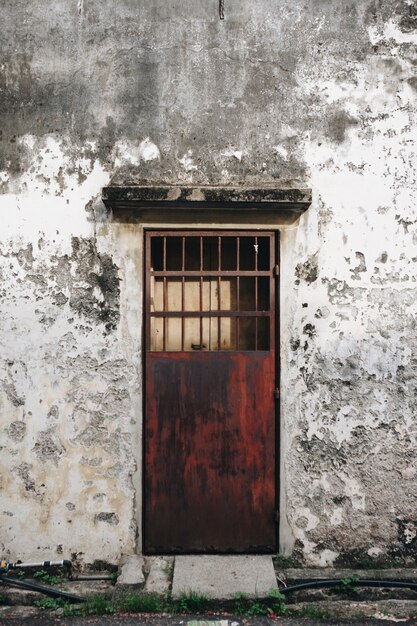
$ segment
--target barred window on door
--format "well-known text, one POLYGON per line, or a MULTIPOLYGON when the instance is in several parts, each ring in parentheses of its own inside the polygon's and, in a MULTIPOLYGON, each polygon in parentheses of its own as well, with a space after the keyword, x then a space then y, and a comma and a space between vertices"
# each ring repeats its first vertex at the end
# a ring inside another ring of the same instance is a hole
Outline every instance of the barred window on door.
POLYGON ((205 232, 160 232, 150 235, 147 258, 147 274, 149 281, 147 290, 148 330, 148 350, 160 352, 185 351, 255 351, 270 350, 272 313, 274 306, 271 284, 274 258, 273 235, 268 234, 223 232, 215 235, 205 232))

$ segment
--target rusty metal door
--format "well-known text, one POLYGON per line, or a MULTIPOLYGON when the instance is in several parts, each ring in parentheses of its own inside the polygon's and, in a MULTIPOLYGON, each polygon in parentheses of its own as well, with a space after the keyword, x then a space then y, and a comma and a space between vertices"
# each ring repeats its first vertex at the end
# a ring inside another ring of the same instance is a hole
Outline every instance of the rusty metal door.
POLYGON ((146 281, 145 310, 146 346, 145 370, 144 543, 145 553, 254 552, 270 552, 276 549, 275 508, 275 278, 275 234, 271 232, 153 231, 146 234, 146 281))

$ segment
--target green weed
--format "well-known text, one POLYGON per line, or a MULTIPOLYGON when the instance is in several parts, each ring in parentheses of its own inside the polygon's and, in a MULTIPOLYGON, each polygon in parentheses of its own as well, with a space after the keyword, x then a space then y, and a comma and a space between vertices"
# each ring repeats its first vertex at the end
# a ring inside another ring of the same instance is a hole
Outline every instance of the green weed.
POLYGON ((204 595, 196 592, 191 591, 181 595, 178 601, 178 607, 181 612, 192 613, 199 613, 204 612, 207 608, 209 603, 209 599, 204 595))
POLYGON ((276 554, 273 560, 274 560, 275 567, 280 568, 293 568, 298 566, 299 565, 297 561, 294 557, 290 556, 285 556, 281 554, 276 554))
POLYGON ((42 609, 53 610, 57 610, 61 608, 70 607, 69 603, 63 599, 48 597, 46 597, 41 599, 34 602, 34 605, 42 609))
POLYGON ((302 617, 313 619, 327 619, 333 616, 330 612, 315 605, 306 606, 302 607, 302 608, 298 614, 302 617))
POLYGON ((272 613, 282 615, 288 612, 287 608, 285 604, 286 596, 276 589, 271 589, 268 594, 268 605, 272 613))
MULTIPOLYGON (((177 602, 173 602, 170 598, 162 597, 157 594, 139 593, 128 596, 115 599, 106 595, 100 595, 89 597, 84 604, 80 605, 72 606, 64 612, 64 616, 79 615, 84 616, 113 614, 125 612, 132 613, 160 613, 166 611, 171 611, 175 612, 180 611, 199 612, 196 607, 197 599, 189 594, 186 595, 177 602), (186 606, 192 607, 187 610, 186 606)), ((201 598, 199 600, 201 604, 201 598)))
POLYGON ((274 589, 269 592, 267 599, 264 601, 248 599, 246 595, 242 593, 237 593, 235 596, 235 601, 233 611, 236 615, 254 616, 273 615, 282 615, 288 612, 285 603, 285 596, 277 590, 274 589))
POLYGON ((246 595, 243 593, 239 592, 235 594, 235 601, 234 608, 233 612, 237 615, 244 615, 247 608, 247 603, 248 603, 246 595))
POLYGON ((264 604, 256 601, 253 601, 248 608, 246 612, 246 615, 252 617, 267 615, 270 613, 269 607, 264 604))
MULTIPOLYGON (((56 610, 60 609, 63 617, 98 615, 110 615, 123 612, 138 613, 159 613, 163 612, 196 614, 205 612, 210 607, 210 599, 203 595, 195 592, 181 594, 180 599, 172 599, 171 595, 161 596, 155 594, 141 593, 115 599, 107 595, 99 595, 88 597, 83 604, 70 604, 64 599, 45 598, 36 602, 35 605, 43 609, 56 610)), ((237 594, 234 606, 234 612, 239 615, 244 615, 252 617, 270 615, 284 614, 287 612, 284 601, 284 596, 277 590, 272 590, 266 599, 258 600, 250 600, 243 594, 237 594)))
POLYGON ((44 570, 36 570, 33 574, 33 578, 38 580, 43 583, 50 585, 57 585, 61 583, 62 581, 62 577, 63 576, 59 575, 50 574, 44 570))
POLYGON ((115 601, 109 596, 103 594, 99 595, 88 597, 86 601, 80 607, 79 611, 81 615, 101 615, 112 614, 116 613, 118 609, 117 602, 115 601))
POLYGON ((165 607, 164 603, 164 599, 156 594, 140 594, 138 595, 134 595, 123 599, 118 605, 119 609, 127 612, 146 613, 159 613, 163 611, 165 607))
POLYGON ((342 578, 340 584, 334 588, 336 592, 345 594, 346 595, 354 595, 358 592, 357 588, 355 584, 359 579, 355 576, 352 577, 342 578))

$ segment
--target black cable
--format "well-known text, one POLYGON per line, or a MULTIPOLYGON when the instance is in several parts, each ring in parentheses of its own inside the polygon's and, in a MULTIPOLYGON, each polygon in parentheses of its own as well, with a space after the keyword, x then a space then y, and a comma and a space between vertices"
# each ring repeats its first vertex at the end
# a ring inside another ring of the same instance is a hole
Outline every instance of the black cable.
POLYGON ((356 587, 369 587, 392 588, 406 588, 411 589, 417 592, 417 583, 413 582, 389 580, 361 579, 349 579, 349 585, 346 584, 346 579, 325 579, 321 580, 309 581, 278 589, 281 594, 286 595, 302 590, 309 589, 315 589, 337 587, 341 587, 342 589, 347 591, 356 587))
POLYGON ((85 599, 79 596, 47 587, 25 581, 2 576, 0 574, 0 584, 38 592, 53 598, 62 598, 66 600, 71 603, 81 603, 85 601, 85 599))

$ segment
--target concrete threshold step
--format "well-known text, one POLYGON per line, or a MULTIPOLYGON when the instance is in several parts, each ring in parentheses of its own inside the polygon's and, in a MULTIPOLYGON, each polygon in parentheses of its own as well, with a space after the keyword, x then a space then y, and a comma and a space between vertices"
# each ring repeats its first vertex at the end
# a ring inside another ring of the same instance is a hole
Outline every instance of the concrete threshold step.
POLYGON ((177 556, 175 560, 172 593, 173 597, 177 598, 184 594, 192 592, 200 594, 212 599, 223 600, 234 599, 240 592, 249 598, 264 597, 273 590, 278 590, 277 582, 273 565, 272 556, 264 555, 199 555, 197 556, 177 556))

